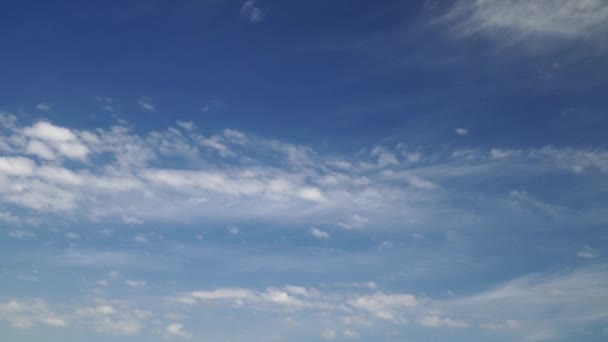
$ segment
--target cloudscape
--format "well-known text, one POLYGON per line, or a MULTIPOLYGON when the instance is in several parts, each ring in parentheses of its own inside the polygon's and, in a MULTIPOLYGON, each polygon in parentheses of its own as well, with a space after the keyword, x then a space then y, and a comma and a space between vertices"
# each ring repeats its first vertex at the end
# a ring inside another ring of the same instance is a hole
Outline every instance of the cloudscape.
POLYGON ((85 2, 71 1, 7 1, 0 14, 0 341, 14 341, 604 341, 608 339, 608 35, 608 3, 602 0, 445 0, 404 1, 148 0, 85 2))

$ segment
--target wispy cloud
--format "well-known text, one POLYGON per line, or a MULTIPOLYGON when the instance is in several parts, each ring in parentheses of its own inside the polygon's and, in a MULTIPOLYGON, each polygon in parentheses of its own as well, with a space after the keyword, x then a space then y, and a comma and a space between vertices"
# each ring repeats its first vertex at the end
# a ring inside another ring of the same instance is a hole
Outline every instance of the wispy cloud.
POLYGON ((451 31, 462 36, 468 36, 476 34, 487 35, 508 44, 519 44, 530 39, 536 39, 539 44, 554 44, 550 39, 575 40, 592 40, 598 43, 606 43, 606 33, 608 33, 608 6, 605 1, 599 0, 574 1, 562 0, 513 1, 508 2, 497 0, 464 0, 456 3, 453 7, 442 19, 453 24, 451 31))
POLYGON ((52 105, 48 104, 50 103, 42 102, 41 102, 36 105, 36 109, 46 112, 50 112, 52 109, 52 105))
POLYGON ((248 19, 248 21, 254 24, 261 22, 265 18, 265 14, 263 10, 256 5, 256 1, 252 0, 248 0, 241 6, 241 15, 248 19))
POLYGON ((139 107, 145 110, 150 112, 154 112, 155 111, 155 107, 150 101, 150 100, 144 97, 141 98, 137 100, 137 105, 138 103, 139 107))
MULTIPOLYGON (((374 146, 369 154, 330 156, 308 147, 250 135, 231 129, 207 137, 192 123, 177 122, 176 126, 142 135, 134 133, 130 127, 117 125, 108 129, 76 130, 43 121, 21 126, 7 115, 3 121, 10 135, 0 135, 9 155, 0 158, 0 202, 22 208, 24 212, 1 215, 5 219, 26 221, 24 215, 45 213, 87 221, 107 220, 135 224, 152 221, 190 222, 198 217, 230 219, 229 225, 253 219, 280 221, 284 224, 309 224, 313 221, 346 229, 391 228, 401 219, 419 223, 411 227, 417 230, 430 220, 437 220, 437 212, 456 214, 459 208, 445 205, 439 199, 466 193, 475 194, 477 188, 458 186, 475 178, 478 184, 489 184, 510 177, 564 174, 573 177, 594 173, 604 178, 608 172, 608 152, 601 149, 594 150, 550 147, 526 149, 498 148, 407 152, 400 147, 374 146), (504 173, 507 169, 518 170, 518 175, 504 173), (441 186, 445 182, 452 184, 449 191, 441 186), (239 206, 239 211, 225 209, 239 206)), ((562 205, 542 204, 531 190, 505 188, 494 200, 495 205, 505 205, 503 212, 512 212, 515 202, 519 210, 527 208, 531 214, 542 212, 555 218, 582 216, 562 205), (510 194, 511 203, 504 202, 504 194, 510 194)))

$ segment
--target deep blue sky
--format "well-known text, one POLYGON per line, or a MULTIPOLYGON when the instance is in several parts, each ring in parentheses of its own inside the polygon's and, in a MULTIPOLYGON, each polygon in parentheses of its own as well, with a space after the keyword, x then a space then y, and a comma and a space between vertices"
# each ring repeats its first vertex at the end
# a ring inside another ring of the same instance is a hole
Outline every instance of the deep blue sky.
POLYGON ((603 341, 608 335, 608 265, 605 258, 608 239, 608 112, 608 5, 602 0, 505 0, 345 1, 210 0, 186 1, 135 0, 131 1, 4 1, 0 7, 0 339, 10 341, 157 341, 182 339, 220 341, 410 340, 415 341, 603 341))

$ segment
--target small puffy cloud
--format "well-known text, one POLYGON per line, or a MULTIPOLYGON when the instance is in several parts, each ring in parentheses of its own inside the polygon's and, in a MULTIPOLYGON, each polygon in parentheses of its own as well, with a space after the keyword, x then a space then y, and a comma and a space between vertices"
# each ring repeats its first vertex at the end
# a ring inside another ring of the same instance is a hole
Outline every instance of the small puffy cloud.
POLYGON ((232 235, 237 235, 241 232, 240 231, 237 227, 234 226, 232 226, 228 228, 228 233, 232 235))
POLYGON ((27 136, 33 138, 50 141, 57 142, 69 142, 77 140, 76 135, 69 129, 62 127, 56 126, 48 122, 43 121, 39 121, 33 125, 23 129, 23 133, 27 136))
POLYGON ((36 109, 43 111, 48 112, 52 110, 52 106, 50 104, 43 102, 36 104, 36 109))
POLYGON ((197 128, 195 124, 191 121, 177 121, 176 124, 183 129, 187 131, 192 131, 196 129, 197 128))
POLYGON ((328 239, 330 238, 330 234, 325 231, 319 229, 314 227, 313 227, 311 228, 310 229, 310 234, 316 238, 319 239, 328 239))
POLYGON ((501 159, 509 157, 514 154, 513 153, 512 151, 504 150, 496 148, 492 148, 490 151, 490 156, 494 159, 501 159))
POLYGON ((182 323, 172 323, 165 327, 165 332, 171 337, 176 337, 189 338, 190 334, 189 333, 185 331, 184 326, 182 323))
POLYGON ((594 249, 587 245, 584 245, 581 250, 578 251, 576 255, 581 258, 590 259, 592 259, 598 257, 598 254, 594 249))
POLYGON ((155 110, 155 106, 146 98, 143 97, 137 100, 137 102, 138 106, 143 109, 150 112, 154 112, 155 110))
POLYGON ((458 135, 463 136, 467 135, 468 133, 468 129, 464 128, 456 128, 455 131, 458 135))
POLYGON ((256 1, 252 0, 247 0, 241 8, 241 15, 245 17, 249 22, 254 24, 261 22, 265 18, 265 14, 263 10, 256 5, 256 1))

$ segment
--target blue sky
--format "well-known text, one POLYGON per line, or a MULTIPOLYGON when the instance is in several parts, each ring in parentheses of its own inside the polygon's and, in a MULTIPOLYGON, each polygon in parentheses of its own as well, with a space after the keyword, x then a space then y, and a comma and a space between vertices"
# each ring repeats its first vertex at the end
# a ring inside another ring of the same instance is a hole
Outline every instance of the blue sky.
POLYGON ((87 3, 75 1, 22 1, 2 4, 0 22, 0 338, 9 341, 603 341, 608 337, 608 138, 608 62, 608 5, 602 0, 323 1, 137 0, 87 3))

